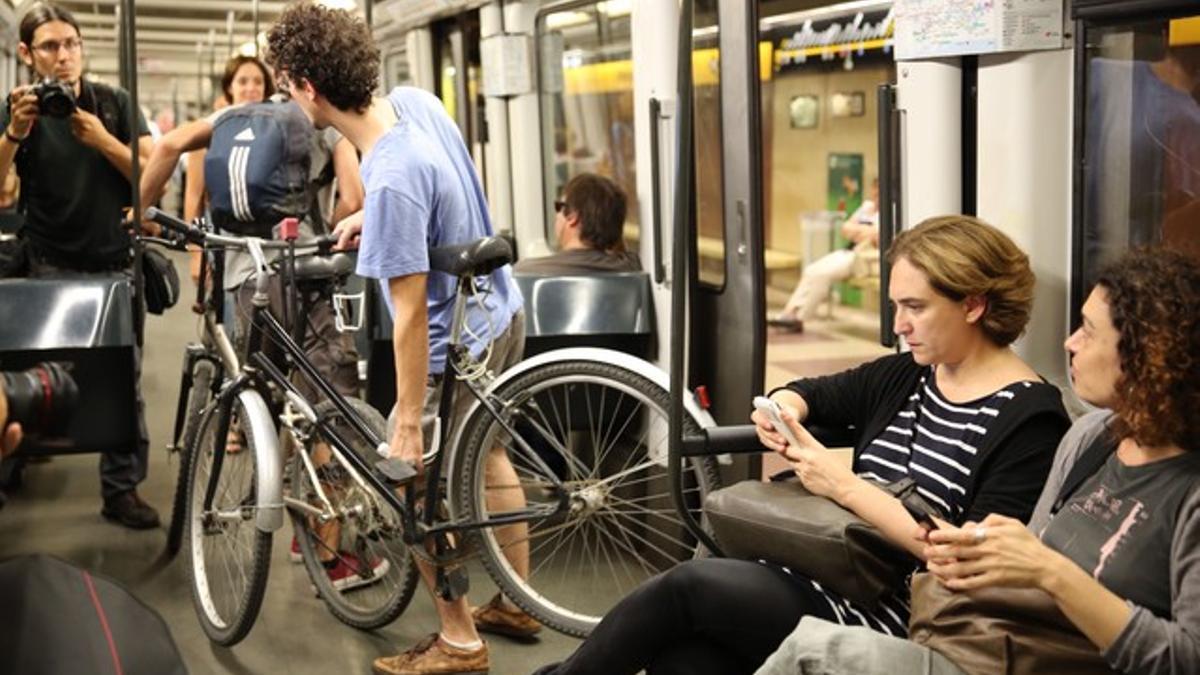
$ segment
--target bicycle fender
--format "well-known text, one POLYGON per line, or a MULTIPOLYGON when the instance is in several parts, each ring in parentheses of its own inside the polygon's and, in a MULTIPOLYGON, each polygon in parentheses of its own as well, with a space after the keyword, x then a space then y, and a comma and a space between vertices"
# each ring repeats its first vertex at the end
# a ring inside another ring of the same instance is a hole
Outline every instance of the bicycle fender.
POLYGON ((284 520, 284 513, 282 493, 283 472, 277 432, 272 423, 272 416, 260 393, 252 389, 244 389, 237 395, 246 415, 241 424, 249 424, 255 440, 256 480, 256 505, 255 526, 259 531, 272 532, 281 528, 284 520))
MULTIPOLYGON (((550 364, 572 361, 589 361, 619 367, 632 372, 654 383, 665 391, 670 389, 669 374, 648 361, 626 353, 604 348, 586 347, 571 347, 544 352, 516 364, 496 378, 486 390, 489 395, 511 380, 531 370, 550 364)), ((684 391, 685 411, 700 428, 715 427, 716 423, 709 412, 700 406, 692 391, 684 391)), ((466 424, 456 424, 457 428, 450 444, 450 453, 447 457, 448 469, 455 470, 457 449, 460 445, 466 424)), ((470 420, 480 406, 479 401, 475 399, 463 420, 470 420)), ((728 456, 722 456, 722 463, 728 463, 728 456)))

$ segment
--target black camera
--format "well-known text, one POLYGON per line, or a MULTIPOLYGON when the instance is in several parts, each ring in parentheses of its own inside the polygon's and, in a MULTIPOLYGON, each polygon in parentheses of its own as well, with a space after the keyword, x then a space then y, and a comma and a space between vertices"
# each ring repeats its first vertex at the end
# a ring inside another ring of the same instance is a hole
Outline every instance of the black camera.
POLYGON ((37 97, 39 114, 57 118, 65 118, 71 116, 76 108, 76 99, 72 85, 66 81, 48 78, 34 85, 32 90, 37 97))
POLYGON ((12 372, 0 372, 0 382, 3 388, 2 395, 7 396, 8 420, 0 420, 0 428, 6 428, 9 423, 20 422, 24 433, 34 435, 55 435, 62 434, 77 405, 79 397, 78 387, 64 365, 57 362, 42 362, 24 371, 12 372))

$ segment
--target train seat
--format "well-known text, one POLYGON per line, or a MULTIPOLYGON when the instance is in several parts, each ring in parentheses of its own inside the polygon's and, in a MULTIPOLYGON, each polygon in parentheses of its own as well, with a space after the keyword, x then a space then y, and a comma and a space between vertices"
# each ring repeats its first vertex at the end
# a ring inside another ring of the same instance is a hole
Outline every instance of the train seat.
POLYGON ((41 361, 65 361, 78 386, 79 396, 74 413, 62 437, 27 440, 23 447, 29 454, 57 454, 101 451, 133 447, 137 439, 134 370, 135 329, 133 324, 131 284, 122 274, 81 278, 0 280, 0 368, 7 371, 23 370, 41 361))
MULTIPOLYGON (((583 346, 611 348, 645 358, 650 356, 654 345, 654 323, 650 276, 644 272, 610 272, 587 275, 513 275, 525 299, 526 335, 524 356, 529 357, 552 349, 583 346)), ((369 403, 385 413, 390 410, 395 399, 394 361, 391 346, 392 324, 384 299, 374 284, 368 284, 366 352, 366 396, 369 403)))
POLYGON ((653 337, 653 307, 649 274, 642 272, 613 272, 583 275, 513 275, 525 301, 526 328, 525 357, 557 348, 587 346, 611 348, 645 358, 649 356, 653 337))

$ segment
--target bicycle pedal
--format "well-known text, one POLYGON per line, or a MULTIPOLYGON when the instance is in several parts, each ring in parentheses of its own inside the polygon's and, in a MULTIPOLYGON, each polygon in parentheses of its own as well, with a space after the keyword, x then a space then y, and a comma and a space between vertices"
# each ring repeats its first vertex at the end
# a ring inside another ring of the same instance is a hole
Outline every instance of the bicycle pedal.
POLYGON ((418 474, 417 470, 411 463, 395 458, 380 460, 375 462, 375 468, 382 475, 383 479, 393 487, 398 487, 412 481, 418 474))

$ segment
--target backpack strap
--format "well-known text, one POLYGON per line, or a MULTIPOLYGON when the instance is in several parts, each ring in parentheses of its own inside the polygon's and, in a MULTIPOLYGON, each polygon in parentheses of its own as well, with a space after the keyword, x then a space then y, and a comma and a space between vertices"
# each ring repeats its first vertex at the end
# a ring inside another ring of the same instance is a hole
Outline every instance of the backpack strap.
POLYGON ((1068 473, 1066 478, 1050 511, 1051 516, 1056 514, 1087 479, 1099 471, 1104 464, 1117 448, 1110 431, 1106 429, 1099 434, 1079 457, 1068 473))

